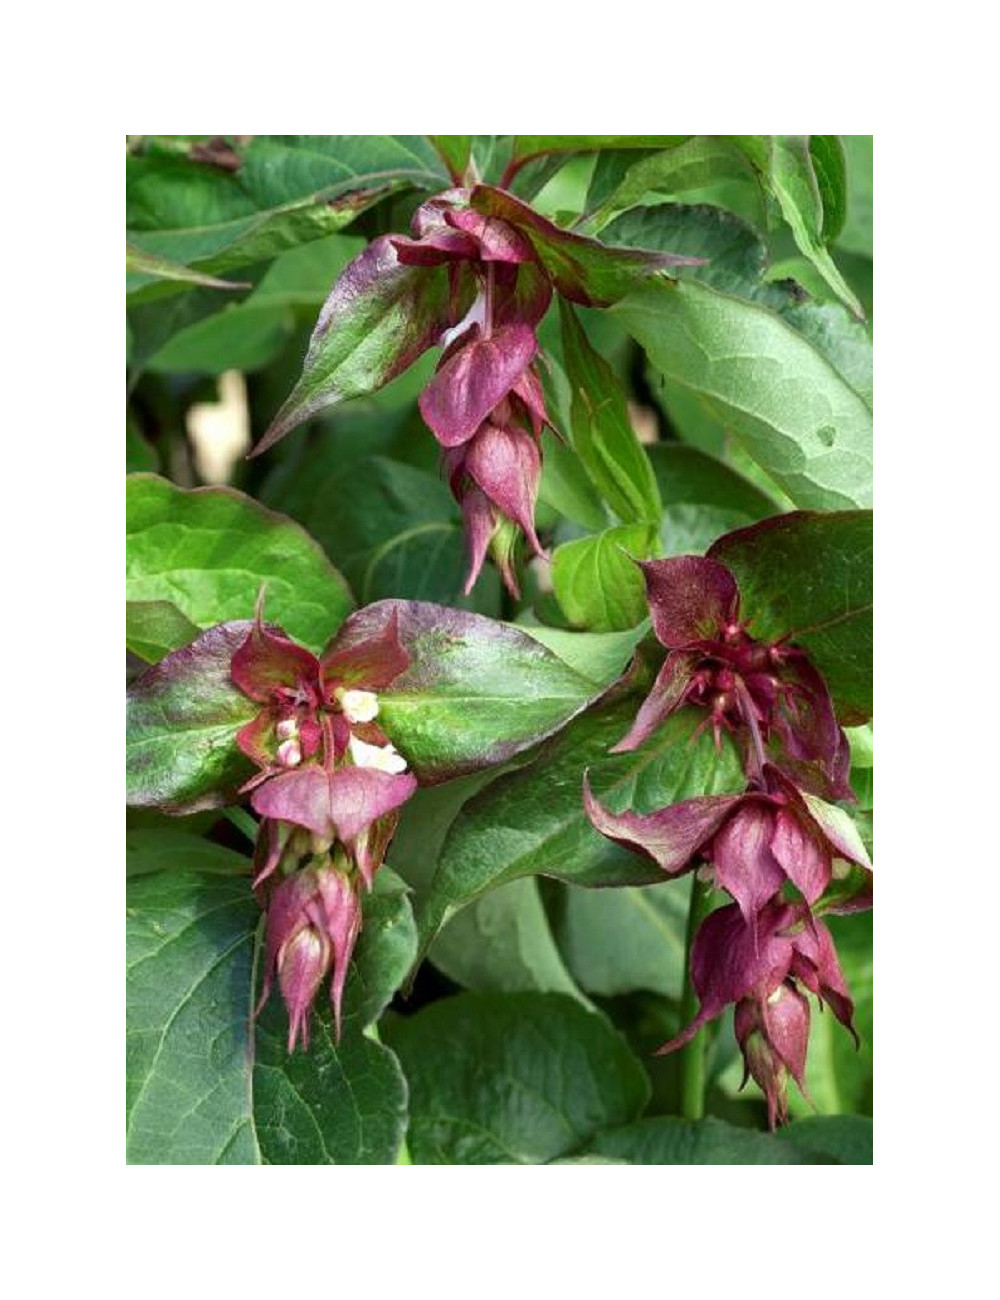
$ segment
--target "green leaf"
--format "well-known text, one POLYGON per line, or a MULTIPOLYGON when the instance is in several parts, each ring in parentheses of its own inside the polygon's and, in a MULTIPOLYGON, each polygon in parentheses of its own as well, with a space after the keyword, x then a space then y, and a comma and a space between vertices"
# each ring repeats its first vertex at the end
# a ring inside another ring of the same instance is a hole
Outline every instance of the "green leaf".
POLYGON ((417 951, 417 933, 407 885, 401 878, 385 866, 376 875, 372 892, 363 898, 363 927, 354 953, 345 993, 344 1011, 345 1023, 354 1020, 363 1028, 377 1021, 403 982, 412 966, 417 951))
POLYGON ((504 995, 465 994, 430 1005, 411 1018, 394 1022, 386 1035, 402 1061, 410 1089, 411 1120, 408 1141, 414 1164, 540 1164, 571 1154, 589 1142, 600 1128, 628 1122, 642 1112, 650 1090, 642 1067, 604 1017, 586 1010, 571 998, 553 994, 524 993, 504 995))
POLYGON ((595 537, 583 538, 560 545, 554 552, 551 572, 555 594, 564 613, 571 623, 598 632, 616 631, 635 627, 648 615, 644 581, 635 560, 650 558, 657 551, 658 531, 655 525, 635 524, 609 529, 595 537))
POLYGON ((567 518, 591 531, 599 531, 605 527, 608 520, 600 498, 595 491, 588 475, 574 451, 545 429, 542 440, 543 464, 538 496, 539 504, 548 506, 567 518))
POLYGON ((847 172, 845 152, 840 137, 833 135, 811 135, 809 139, 809 155, 819 190, 823 214, 822 233, 823 241, 828 245, 836 241, 842 232, 847 216, 847 172))
POLYGON ((531 624, 522 624, 523 630, 535 640, 540 642, 579 673, 587 677, 598 686, 605 687, 617 680, 627 666, 639 642, 650 629, 645 621, 627 631, 599 633, 577 632, 531 624))
POLYGON ((550 152, 589 151, 608 149, 645 149, 668 148, 688 138, 684 136, 600 135, 595 136, 579 135, 560 135, 539 136, 515 136, 513 151, 513 157, 523 159, 550 152))
POLYGON ((593 349, 571 306, 560 299, 563 351, 566 373, 571 390, 571 424, 573 445, 598 491, 624 523, 659 520, 662 508, 655 476, 629 419, 625 394, 610 367, 593 349))
MULTIPOLYGON (((861 304, 842 276, 826 247, 823 196, 810 148, 810 136, 778 136, 770 137, 732 137, 760 174, 763 183, 777 201, 797 246, 819 272, 834 294, 859 316, 864 316, 861 304)), ((843 173, 836 177, 833 148, 827 143, 832 137, 822 137, 819 150, 824 170, 824 185, 832 192, 838 185, 840 190, 834 199, 833 224, 837 221, 843 208, 843 173)))
POLYGON ((823 510, 872 504, 872 415, 862 399, 807 340, 768 310, 690 282, 651 284, 624 300, 613 310, 642 345, 655 366, 674 384, 699 396, 735 436, 759 465, 799 506, 823 510))
POLYGON ((534 763, 500 778, 464 806, 448 832, 431 885, 417 915, 424 950, 440 926, 462 907, 492 888, 526 876, 542 874, 572 883, 590 886, 656 884, 664 879, 656 865, 600 836, 586 817, 582 802, 582 778, 586 769, 597 797, 614 811, 650 811, 695 795, 733 792, 744 788, 745 780, 738 757, 727 741, 719 755, 709 734, 692 738, 701 716, 688 708, 673 715, 639 751, 609 756, 608 749, 626 734, 638 706, 633 696, 587 713, 544 749, 534 763))
POLYGON ((796 1121, 778 1130, 775 1136, 806 1152, 814 1152, 841 1164, 871 1164, 873 1160, 872 1147, 873 1143, 872 1122, 870 1118, 856 1115, 810 1116, 796 1121))
POLYGON ((127 1157, 130 1163, 259 1163, 260 1153, 252 1123, 248 1028, 251 1009, 251 976, 254 935, 260 912, 246 878, 173 871, 133 877, 128 886, 127 979, 127 1157))
POLYGON ((752 634, 765 640, 786 637, 807 651, 814 664, 825 677, 841 721, 854 725, 866 722, 872 713, 873 577, 872 513, 852 511, 821 514, 799 512, 771 519, 720 539, 708 553, 731 569, 741 590, 741 616, 751 619, 752 634))
POLYGON ((538 991, 564 993, 580 999, 581 995, 566 967, 554 940, 534 879, 519 879, 479 898, 450 921, 435 938, 427 958, 455 982, 473 991, 500 992, 538 991))
POLYGON ((473 136, 432 135, 428 137, 447 166, 454 181, 461 182, 472 156, 473 136))
MULTIPOLYGON (((696 136, 688 138, 679 137, 677 146, 636 158, 626 154, 606 153, 598 160, 587 196, 588 228, 601 229, 612 214, 631 207, 650 193, 679 195, 723 184, 759 191, 753 170, 737 148, 730 142, 721 137, 696 136)), ((610 243, 616 241, 605 232, 610 243)))
POLYGON ((470 613, 418 602, 382 601, 351 616, 337 640, 342 649, 380 634, 389 620, 397 616, 400 641, 410 656, 410 665, 380 696, 379 722, 421 782, 431 784, 504 761, 555 732, 590 703, 599 692, 595 684, 517 628, 470 613))
POLYGON ((660 532, 664 556, 704 553, 716 539, 726 533, 774 513, 775 505, 763 492, 729 467, 695 448, 678 443, 660 443, 649 447, 649 457, 666 505, 660 532))
POLYGON ((346 235, 333 235, 288 250, 274 261, 251 294, 239 303, 225 303, 222 309, 172 335, 148 362, 151 369, 158 372, 219 374, 233 368, 249 373, 269 363, 284 345, 299 323, 310 324, 326 299, 332 282, 364 247, 364 240, 346 235))
POLYGON ((871 410, 873 381, 872 339, 868 329, 839 303, 809 301, 798 284, 788 281, 773 282, 775 268, 769 268, 769 252, 757 229, 732 213, 706 205, 667 204, 626 212, 602 232, 609 241, 635 247, 669 251, 704 259, 703 265, 677 267, 676 278, 696 280, 723 293, 768 307, 814 346, 863 399, 871 410))
POLYGON ((846 160, 848 180, 847 193, 847 211, 845 224, 837 239, 838 248, 871 260, 873 253, 873 136, 852 135, 842 137, 846 160))
POLYGON ((585 992, 609 998, 645 989, 673 999, 679 999, 684 978, 685 935, 691 888, 690 878, 640 888, 590 889, 566 886, 552 910, 554 935, 571 974, 585 992))
POLYGON ((362 1021, 384 1004, 403 962, 404 898, 396 881, 365 900, 365 925, 348 980, 349 1013, 340 1045, 334 1045, 325 995, 317 1001, 309 1053, 287 1055, 287 1019, 276 990, 251 1032, 255 933, 261 916, 247 877, 174 869, 132 876, 128 888, 127 1159, 132 1163, 393 1163, 405 1130, 405 1083, 392 1052, 361 1034, 362 1021))
POLYGON ((324 646, 353 605, 348 588, 316 543, 295 522, 265 509, 248 497, 229 488, 182 489, 155 475, 130 476, 127 488, 127 592, 130 602, 168 602, 191 623, 204 628, 227 620, 250 617, 261 586, 265 586, 267 618, 281 625, 292 638, 317 651, 324 646))
POLYGON ((783 1142, 774 1134, 762 1134, 728 1124, 713 1118, 696 1121, 661 1116, 642 1120, 623 1128, 598 1134, 588 1149, 588 1153, 634 1164, 681 1165, 812 1164, 833 1162, 819 1153, 802 1149, 792 1142, 783 1142))
POLYGON ((126 645, 130 651, 148 662, 157 662, 172 650, 188 643, 197 637, 200 629, 169 601, 129 601, 126 606, 126 645))
POLYGON ((147 282, 149 278, 196 284, 204 287, 231 290, 251 288, 250 284, 245 282, 233 282, 209 276, 176 262, 127 246, 126 269, 126 295, 147 282))
POLYGON ((205 839, 186 828, 169 826, 152 828, 127 828, 126 833, 126 867, 129 875, 145 875, 160 871, 182 871, 243 876, 249 880, 253 865, 247 856, 205 839))
POLYGON ((190 645, 173 652, 132 683, 126 697, 126 752, 127 800, 130 805, 176 812, 191 812, 235 802, 237 789, 251 776, 254 767, 235 745, 236 732, 258 713, 259 706, 235 688, 231 680, 231 656, 248 635, 250 621, 225 623, 204 633, 190 645))
POLYGON ((308 469, 286 477, 281 496, 282 506, 304 524, 347 578, 362 605, 392 596, 433 602, 490 613, 499 612, 498 579, 494 571, 486 571, 471 597, 462 595, 468 566, 464 534, 458 507, 440 476, 378 455, 345 464, 332 445, 329 454, 307 458, 308 469))
POLYGON ((296 245, 337 232, 389 190, 408 184, 427 189, 445 188, 449 179, 430 143, 424 137, 306 136, 259 137, 235 149, 241 165, 235 174, 170 153, 154 152, 127 160, 127 220, 130 243, 141 251, 213 273, 268 260, 296 245))

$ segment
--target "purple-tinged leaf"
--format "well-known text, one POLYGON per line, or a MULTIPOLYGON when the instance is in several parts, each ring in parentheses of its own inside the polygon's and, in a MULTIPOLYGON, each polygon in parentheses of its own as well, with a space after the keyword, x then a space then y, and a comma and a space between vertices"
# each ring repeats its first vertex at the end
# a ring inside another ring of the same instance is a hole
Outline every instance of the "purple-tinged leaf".
POLYGON ((237 790, 253 769, 236 744, 237 732, 258 713, 259 706, 237 689, 231 678, 232 655, 245 640, 252 624, 248 621, 223 624, 208 630, 190 645, 172 653, 133 682, 127 694, 127 802, 132 806, 157 808, 174 814, 221 806, 235 799, 237 790))
POLYGON ((545 315, 552 298, 552 284, 545 272, 537 263, 528 263, 520 266, 510 266, 498 265, 495 270, 493 317, 495 326, 516 322, 536 327, 545 315))
POLYGON ((700 264, 700 260, 667 253, 606 246, 597 241, 563 230, 505 191, 481 185, 472 190, 470 200, 472 208, 483 215, 499 217, 527 234, 538 257, 561 295, 583 306, 607 306, 624 296, 650 275, 678 265, 700 264))
POLYGON ((400 263, 406 266, 420 266, 427 267, 440 266, 456 260, 474 260, 480 251, 474 239, 458 230, 443 228, 429 232, 425 238, 416 240, 403 236, 389 236, 400 263))
POLYGON ((517 228, 501 220, 486 216, 469 209, 459 209, 445 213, 445 220, 449 225, 473 238, 479 249, 479 256, 486 262, 495 262, 515 265, 535 261, 535 254, 531 243, 517 228))
POLYGON ((772 850, 772 838, 774 834, 774 813, 765 802, 745 797, 736 813, 721 826, 713 841, 711 850, 715 885, 729 893, 736 901, 748 925, 755 928, 757 915, 768 901, 778 893, 785 883, 786 873, 772 850))
POLYGON ((416 361, 452 323, 449 281, 445 268, 404 266, 388 235, 374 240, 343 272, 324 305, 311 338, 300 379, 253 453, 258 455, 312 415, 344 399, 373 392, 416 361))
POLYGON ((340 651, 380 637, 393 617, 398 618, 399 641, 410 658, 409 666, 379 696, 379 723, 422 783, 434 783, 502 762, 558 730, 598 695, 601 688, 575 671, 531 637, 514 627, 474 614, 421 602, 382 601, 357 612, 345 621, 336 640, 340 651))
POLYGON ((694 556, 682 556, 669 559, 648 561, 642 564, 655 635, 669 649, 681 648, 704 639, 714 639, 736 619, 740 603, 740 594, 733 576, 724 565, 713 560, 694 556))
POLYGON ((454 351, 439 369, 418 400, 421 413, 439 441, 446 448, 455 447, 469 440, 495 408, 505 399, 522 377, 537 351, 537 341, 532 328, 519 322, 500 326, 488 339, 477 334, 454 351))

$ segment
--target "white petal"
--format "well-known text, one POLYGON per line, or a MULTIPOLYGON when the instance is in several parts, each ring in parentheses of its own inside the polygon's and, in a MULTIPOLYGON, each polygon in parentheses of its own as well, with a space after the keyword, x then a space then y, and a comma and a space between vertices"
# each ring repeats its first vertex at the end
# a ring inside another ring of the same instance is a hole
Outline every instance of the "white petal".
POLYGON ((379 714, 378 696, 372 691, 349 689, 339 694, 340 703, 347 720, 352 724, 364 723, 371 721, 379 714))
POLYGON ((372 745, 352 736, 349 742, 350 753, 356 766, 372 768, 393 774, 399 774, 406 770, 407 764, 405 759, 398 753, 393 745, 389 744, 383 747, 372 745))

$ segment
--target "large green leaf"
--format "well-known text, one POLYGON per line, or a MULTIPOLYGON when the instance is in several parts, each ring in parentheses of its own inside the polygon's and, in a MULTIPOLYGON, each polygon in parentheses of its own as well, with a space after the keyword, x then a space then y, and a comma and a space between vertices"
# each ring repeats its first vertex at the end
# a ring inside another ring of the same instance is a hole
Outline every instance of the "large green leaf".
POLYGON ((666 505, 660 531, 662 554, 666 556, 703 553, 719 536, 774 513, 776 504, 758 488, 726 465, 695 448, 681 443, 659 443, 649 448, 649 456, 666 505))
POLYGON ((405 1129, 405 1084, 393 1054, 361 1033, 366 1018, 385 1005, 401 965, 400 933, 406 931, 405 900, 396 881, 366 901, 366 922, 348 981, 349 1011, 341 1044, 334 1044, 325 996, 317 1004, 309 1053, 287 1056, 287 1020, 276 991, 259 1019, 252 1021, 255 936, 260 915, 248 878, 180 869, 133 876, 128 888, 128 1008, 127 1153, 130 1163, 393 1163, 405 1129))
POLYGON ((543 991, 581 996, 556 946, 535 880, 522 878, 478 898, 451 919, 434 940, 427 958, 454 981, 472 991, 497 992, 543 991))
POLYGON ((380 696, 379 722, 423 783, 432 783, 503 762, 559 729, 594 699, 601 689, 520 629, 473 614, 421 602, 382 601, 352 615, 338 636, 338 645, 345 648, 379 634, 390 620, 397 617, 400 640, 410 656, 410 665, 380 696))
POLYGON ((690 878, 641 888, 585 889, 567 885, 552 906, 553 931, 571 975, 587 993, 611 997, 646 989, 679 1000, 684 977, 685 935, 690 896, 690 878))
POLYGON ((719 293, 693 281, 650 284, 622 301, 614 310, 667 380, 700 396, 736 436, 762 469, 782 487, 796 504, 806 508, 835 509, 872 504, 872 414, 862 399, 807 340, 767 309, 719 293))
POLYGON ((627 246, 671 251, 704 259, 701 265, 678 267, 675 274, 680 279, 694 279, 721 292, 771 309, 815 347, 871 408, 873 381, 872 339, 868 328, 839 303, 811 301, 795 282, 769 280, 769 254, 765 242, 754 227, 731 212, 705 205, 665 204, 628 211, 606 228, 602 237, 627 246))
POLYGON ((581 538, 559 546, 553 554, 551 574, 555 594, 566 617, 573 625, 597 632, 621 631, 638 625, 648 614, 645 586, 636 560, 652 558, 658 550, 658 529, 655 525, 634 524, 609 529, 594 537, 581 538))
POLYGON ((737 755, 727 741, 719 755, 709 734, 691 738, 701 716, 691 709, 671 716, 641 750, 612 756, 607 751, 627 732, 638 704, 634 696, 587 713, 545 748, 534 763, 500 778, 465 805, 451 826, 418 918, 424 948, 446 919, 487 890, 525 876, 541 874, 588 886, 656 883, 663 876, 653 863, 612 843, 593 828, 582 808, 582 777, 586 769, 598 798, 615 812, 629 808, 647 812, 692 796, 741 790, 746 782, 737 755))
POLYGON ((130 805, 184 813, 234 802, 237 789, 251 776, 254 767, 235 745, 236 732, 258 713, 259 707, 231 683, 231 657, 244 640, 253 624, 245 621, 224 624, 205 632, 193 642, 167 656, 130 685, 126 699, 126 754, 127 800, 130 805))
POLYGON ((379 455, 343 464, 331 449, 329 454, 309 457, 296 475, 283 478, 281 505, 305 525, 349 581, 361 605, 393 596, 417 600, 426 600, 485 613, 499 612, 499 582, 495 570, 487 568, 470 598, 462 594, 468 566, 464 533, 458 507, 439 475, 379 455))
POLYGON ((168 601, 157 600, 153 601, 129 601, 126 606, 126 644, 130 651, 149 663, 157 662, 174 649, 189 643, 199 635, 200 629, 185 616, 175 605, 168 601))
POLYGON ((712 1118, 695 1122, 662 1116, 645 1119, 623 1128, 598 1134, 587 1150, 592 1154, 634 1164, 678 1165, 811 1164, 836 1162, 818 1152, 801 1148, 793 1141, 781 1141, 776 1135, 753 1132, 712 1118))
POLYGON ((659 520, 662 507, 655 476, 629 418, 625 394, 606 361, 593 350, 572 307, 560 299, 564 365, 571 392, 571 424, 573 445, 596 488, 624 523, 659 520))
POLYGON ((850 724, 864 723, 872 714, 873 578, 872 514, 864 510, 825 514, 798 512, 773 518, 721 538, 708 553, 732 569, 740 589, 742 616, 751 620, 753 634, 762 639, 788 638, 805 649, 826 679, 841 719, 850 724))
POLYGON ((861 1115, 839 1115, 835 1116, 811 1116, 803 1118, 778 1130, 775 1136, 805 1151, 811 1151, 842 1164, 871 1164, 873 1160, 873 1136, 871 1119, 861 1115))
POLYGON ((401 1059, 410 1089, 410 1126, 408 1141, 414 1164, 543 1164, 582 1148, 605 1126, 626 1123, 641 1113, 650 1092, 642 1067, 604 1017, 561 995, 524 993, 503 995, 465 994, 433 1004, 409 1019, 393 1022, 386 1036, 401 1059))
POLYGON ((127 220, 130 242, 140 251, 212 273, 268 260, 287 248, 340 231, 377 197, 402 184, 438 190, 448 184, 448 175, 428 140, 413 136, 280 136, 255 138, 235 148, 239 170, 226 171, 172 152, 155 151, 127 160, 127 220))
MULTIPOLYGON (((261 586, 267 587, 267 617, 282 626, 290 636, 317 651, 323 647, 353 605, 347 586, 314 540, 297 524, 262 507, 247 496, 228 488, 182 489, 155 475, 134 475, 127 481, 127 591, 129 602, 166 602, 190 623, 202 628, 251 615, 261 586)), ((149 640, 148 610, 141 610, 138 629, 127 623, 128 644, 139 653, 149 640)), ((175 649, 184 639, 165 647, 170 631, 160 625, 158 647, 175 649)), ((185 637, 184 623, 177 622, 175 635, 185 637)))

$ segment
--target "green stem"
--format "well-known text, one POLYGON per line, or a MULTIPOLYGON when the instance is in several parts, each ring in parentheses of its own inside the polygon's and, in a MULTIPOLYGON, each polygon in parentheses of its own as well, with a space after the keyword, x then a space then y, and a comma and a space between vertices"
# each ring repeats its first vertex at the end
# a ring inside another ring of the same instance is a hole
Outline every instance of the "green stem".
MULTIPOLYGON (((703 1118, 705 1110, 706 1061, 707 1038, 703 1028, 681 1051, 681 1113, 685 1119, 696 1120, 703 1118)), ((691 951, 697 930, 711 909, 712 886, 694 877, 687 925, 685 959, 685 977, 681 1001, 681 1025, 687 1025, 695 1018, 698 1008, 698 1000, 691 977, 691 951)))

